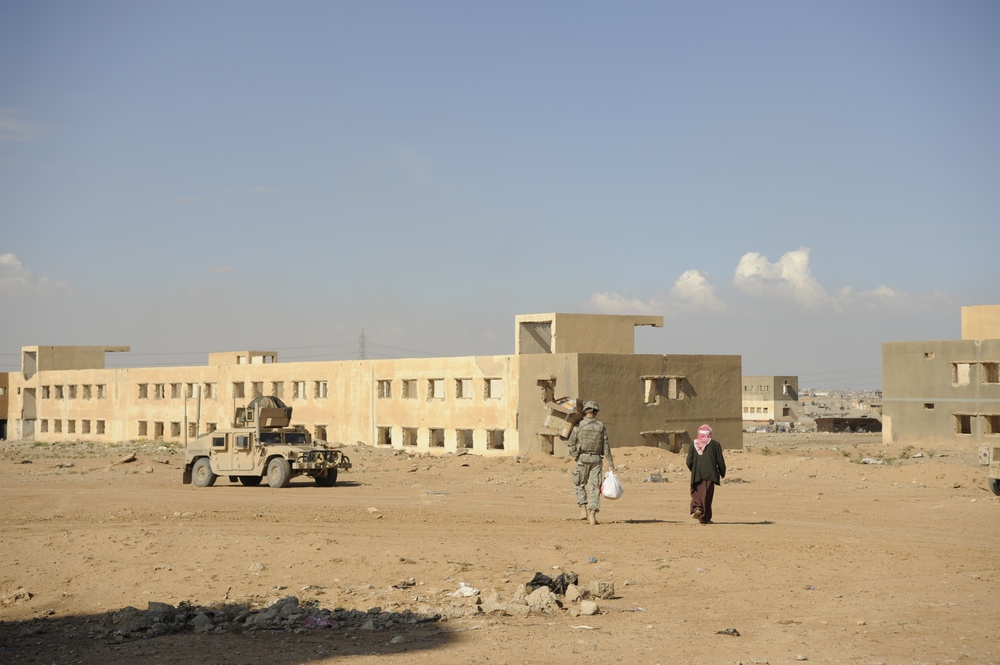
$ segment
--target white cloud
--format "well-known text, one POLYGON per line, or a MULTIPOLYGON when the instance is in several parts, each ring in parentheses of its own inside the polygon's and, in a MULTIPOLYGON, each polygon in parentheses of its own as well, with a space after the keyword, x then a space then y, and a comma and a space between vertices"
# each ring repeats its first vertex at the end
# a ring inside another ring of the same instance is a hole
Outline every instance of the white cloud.
POLYGON ((69 286, 63 282, 52 280, 44 276, 36 275, 24 266, 15 254, 11 253, 0 254, 0 295, 12 296, 31 295, 45 296, 69 291, 69 286))
POLYGON ((817 308, 829 302, 829 296, 812 274, 810 264, 810 248, 801 248, 786 253, 775 263, 769 262, 765 256, 756 252, 748 252, 742 256, 737 266, 733 280, 733 285, 750 296, 790 298, 810 308, 817 308))
POLYGON ((666 309, 666 305, 655 298, 647 302, 634 298, 627 298, 617 293, 611 293, 597 292, 590 298, 590 305, 596 309, 599 313, 608 314, 662 315, 666 309))
POLYGON ((912 294, 899 291, 883 284, 873 289, 864 291, 859 291, 850 286, 839 288, 832 299, 833 306, 838 312, 855 311, 877 312, 889 309, 927 312, 945 304, 950 304, 954 299, 951 295, 941 292, 934 292, 927 294, 912 294))
POLYGON ((677 307, 688 310, 713 311, 717 312, 725 309, 725 304, 717 295, 714 287, 709 281, 706 274, 694 269, 684 272, 674 283, 670 290, 670 299, 677 307))
POLYGON ((41 126, 30 121, 22 119, 20 114, 13 109, 0 107, 0 142, 29 142, 35 140, 43 134, 41 126))

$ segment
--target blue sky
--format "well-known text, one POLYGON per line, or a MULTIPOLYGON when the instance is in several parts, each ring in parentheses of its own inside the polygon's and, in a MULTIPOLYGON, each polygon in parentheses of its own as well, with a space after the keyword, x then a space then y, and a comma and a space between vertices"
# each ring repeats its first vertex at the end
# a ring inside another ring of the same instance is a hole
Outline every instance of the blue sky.
POLYGON ((663 314, 666 327, 637 331, 638 352, 740 354, 745 374, 793 374, 809 387, 880 387, 881 342, 959 338, 961 305, 1000 303, 1000 5, 995 2, 484 2, 0 1, 0 371, 18 369, 19 346, 41 344, 129 344, 134 351, 111 365, 204 364, 209 350, 276 349, 283 360, 355 358, 363 329, 369 357, 511 354, 516 314, 542 312, 663 314))

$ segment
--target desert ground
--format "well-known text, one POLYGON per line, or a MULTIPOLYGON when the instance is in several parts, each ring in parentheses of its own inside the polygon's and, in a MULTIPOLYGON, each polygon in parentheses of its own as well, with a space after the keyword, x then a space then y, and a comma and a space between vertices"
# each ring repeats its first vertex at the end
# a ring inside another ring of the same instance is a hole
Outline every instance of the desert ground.
POLYGON ((976 449, 940 446, 935 450, 884 446, 878 434, 794 434, 746 434, 744 450, 727 450, 728 476, 716 493, 714 525, 701 526, 688 516, 688 477, 683 457, 657 448, 625 447, 614 450, 625 496, 603 502, 597 527, 579 521, 570 481, 571 461, 540 455, 496 460, 469 455, 424 456, 367 447, 346 447, 355 465, 333 488, 320 488, 304 477, 285 489, 241 486, 222 479, 210 489, 181 484, 182 452, 147 443, 117 445, 0 443, 0 662, 7 663, 503 663, 885 663, 1000 663, 1000 498, 991 494, 976 449), (583 591, 594 582, 614 582, 613 598, 595 598, 598 614, 582 614, 583 600, 558 594, 558 603, 526 607, 523 587, 537 575, 576 574, 583 591), (156 634, 131 621, 156 606, 201 617, 179 629, 156 634), (290 603, 294 610, 279 623, 249 623, 290 603))

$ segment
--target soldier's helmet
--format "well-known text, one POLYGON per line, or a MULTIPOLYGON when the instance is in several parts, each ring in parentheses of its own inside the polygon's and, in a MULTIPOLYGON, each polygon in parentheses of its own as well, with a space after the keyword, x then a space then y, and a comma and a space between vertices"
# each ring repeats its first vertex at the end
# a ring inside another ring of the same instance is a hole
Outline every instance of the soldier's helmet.
POLYGON ((585 401, 583 408, 583 413, 585 414, 591 411, 595 412, 599 412, 599 405, 594 401, 585 401))

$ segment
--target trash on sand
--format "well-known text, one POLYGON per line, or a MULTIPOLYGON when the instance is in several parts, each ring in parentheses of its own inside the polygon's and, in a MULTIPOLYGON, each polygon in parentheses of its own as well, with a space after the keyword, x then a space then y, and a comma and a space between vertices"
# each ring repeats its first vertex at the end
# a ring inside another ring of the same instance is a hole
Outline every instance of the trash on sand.
POLYGON ((446 595, 453 597, 470 597, 479 594, 479 590, 471 586, 464 582, 461 582, 457 590, 446 595))

